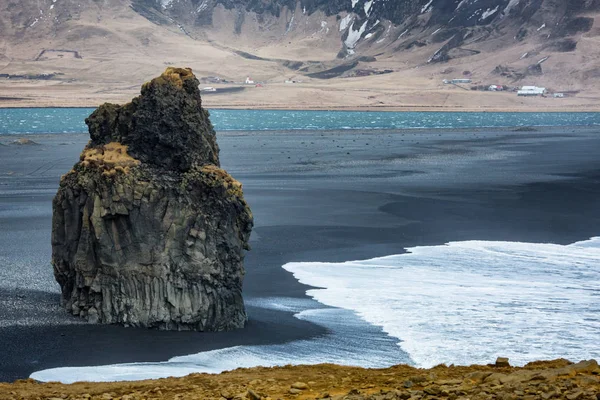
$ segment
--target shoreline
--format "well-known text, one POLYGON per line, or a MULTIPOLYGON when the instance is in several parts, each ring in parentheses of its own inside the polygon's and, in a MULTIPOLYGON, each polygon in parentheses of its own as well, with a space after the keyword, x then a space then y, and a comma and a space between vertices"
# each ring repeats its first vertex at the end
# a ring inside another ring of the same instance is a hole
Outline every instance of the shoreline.
MULTIPOLYGON (((600 112, 600 106, 596 107, 587 107, 571 106, 571 108, 525 107, 488 107, 484 108, 470 107, 442 106, 412 106, 366 106, 362 107, 344 106, 332 106, 304 107, 300 108, 283 106, 279 107, 274 106, 230 105, 220 105, 207 105, 206 108, 212 110, 283 111, 313 111, 334 112, 338 111, 345 112, 438 112, 458 113, 460 112, 469 113, 596 113, 600 112)), ((0 104, 0 110, 5 109, 67 109, 71 108, 75 109, 96 108, 103 103, 84 105, 28 105, 24 106, 17 103, 0 104)))
MULTIPOLYGON (((246 129, 216 129, 217 137, 229 135, 242 136, 249 134, 258 135, 265 135, 283 133, 294 135, 310 134, 314 132, 323 134, 328 133, 336 134, 343 133, 359 135, 398 134, 417 134, 431 131, 439 134, 448 133, 448 134, 461 132, 468 133, 502 132, 519 133, 524 135, 537 133, 565 131, 570 130, 578 132, 597 129, 600 124, 576 125, 535 125, 530 125, 495 126, 439 127, 370 128, 366 127, 348 128, 324 128, 320 129, 310 128, 288 129, 256 129, 252 130, 246 129)), ((0 133, 0 145, 6 146, 19 139, 46 139, 57 140, 64 137, 88 135, 87 131, 76 132, 60 132, 42 133, 38 132, 26 133, 22 132, 12 133, 0 133)))
POLYGON ((594 359, 575 363, 562 359, 532 362, 524 367, 511 367, 508 360, 498 358, 495 364, 463 366, 447 366, 443 364, 429 369, 418 369, 405 365, 398 365, 383 369, 366 369, 325 364, 309 366, 294 366, 241 369, 216 375, 194 374, 179 378, 170 378, 132 382, 95 383, 83 382, 66 385, 58 383, 39 383, 31 379, 8 384, 0 384, 0 399, 37 399, 50 396, 54 398, 115 399, 128 399, 133 400, 149 398, 162 399, 279 399, 384 400, 449 398, 454 399, 522 398, 541 399, 559 398, 576 399, 600 399, 600 368, 594 359))
MULTIPOLYGON (((244 184, 244 192, 257 220, 246 262, 245 297, 266 299, 292 297, 305 298, 307 288, 280 267, 290 261, 342 262, 403 253, 404 248, 473 239, 568 243, 599 235, 600 205, 596 203, 600 140, 598 127, 554 127, 532 132, 514 132, 510 129, 479 129, 475 131, 453 130, 440 137, 438 131, 429 129, 390 135, 389 131, 361 134, 345 131, 314 131, 272 132, 268 135, 219 132, 223 167, 244 184), (576 162, 556 155, 577 154, 576 162)), ((47 262, 49 252, 50 204, 60 175, 72 167, 88 138, 83 134, 38 135, 40 146, 0 146, 0 223, 6 227, 0 233, 7 269, 0 291, 4 298, 0 310, 5 327, 0 330, 0 342, 9 344, 0 363, 0 380, 23 378, 31 372, 58 366, 104 364, 141 361, 193 353, 210 347, 219 348, 244 343, 273 343, 326 334, 319 326, 298 320, 291 312, 282 314, 259 308, 249 313, 258 331, 236 331, 192 344, 189 337, 210 338, 210 334, 183 335, 179 332, 139 331, 116 327, 67 323, 66 312, 58 307, 51 270, 47 262), (33 316, 19 310, 42 309, 33 316), (99 338, 90 343, 92 333, 99 338), (34 283, 41 288, 28 287, 34 283)))

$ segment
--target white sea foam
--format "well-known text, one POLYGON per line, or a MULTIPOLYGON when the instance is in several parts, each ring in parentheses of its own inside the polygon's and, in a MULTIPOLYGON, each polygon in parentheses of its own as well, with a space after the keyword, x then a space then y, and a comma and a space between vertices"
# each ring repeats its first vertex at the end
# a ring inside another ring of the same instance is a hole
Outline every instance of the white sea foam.
POLYGON ((353 310, 371 324, 382 327, 384 331, 401 340, 400 345, 418 366, 429 367, 439 363, 456 364, 489 363, 497 356, 509 356, 514 364, 523 364, 532 360, 564 357, 574 360, 600 357, 600 238, 567 245, 477 241, 455 242, 446 245, 410 248, 408 253, 364 261, 340 263, 291 263, 283 266, 303 283, 321 288, 309 290, 308 294, 323 304, 353 310))
POLYGON ((329 333, 312 339, 294 341, 284 344, 249 346, 238 346, 174 358, 166 362, 150 363, 135 363, 88 367, 75 367, 57 368, 40 371, 30 375, 34 379, 45 382, 58 381, 69 384, 78 381, 112 381, 137 380, 184 376, 194 372, 217 373, 242 367, 267 366, 278 366, 290 364, 302 364, 335 363, 345 365, 357 365, 369 367, 384 367, 399 363, 405 363, 410 361, 405 353, 396 344, 397 340, 382 333, 380 329, 367 323, 348 310, 325 307, 309 299, 280 298, 267 298, 246 302, 254 306, 284 311, 297 312, 295 317, 326 327, 329 333))
POLYGON ((162 363, 137 363, 92 367, 58 368, 33 373, 32 378, 42 381, 103 381, 134 380, 185 375, 194 372, 214 373, 241 367, 310 364, 327 362, 368 367, 383 367, 399 363, 411 363, 425 368, 440 363, 466 364, 491 362, 498 356, 509 356, 513 364, 523 364, 531 360, 564 357, 574 360, 600 357, 600 300, 600 237, 568 245, 476 241, 454 242, 445 245, 409 248, 408 253, 369 260, 340 263, 291 263, 283 266, 303 283, 321 288, 308 290, 308 294, 329 308, 309 300, 286 298, 253 299, 248 302, 253 306, 297 313, 295 317, 327 327, 328 333, 316 338, 275 345, 240 346, 174 358, 162 363))

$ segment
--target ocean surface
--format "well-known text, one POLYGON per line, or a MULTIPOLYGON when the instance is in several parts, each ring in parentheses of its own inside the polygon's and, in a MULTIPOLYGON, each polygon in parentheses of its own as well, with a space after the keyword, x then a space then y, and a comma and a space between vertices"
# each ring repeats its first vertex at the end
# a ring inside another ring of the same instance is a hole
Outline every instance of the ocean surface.
MULTIPOLYGON (((325 327, 328 333, 315 338, 274 345, 238 346, 172 358, 163 362, 58 368, 35 372, 31 377, 41 381, 99 381, 132 380, 186 375, 193 372, 215 373, 240 367, 310 364, 327 362, 368 367, 384 367, 405 362, 420 367, 430 367, 440 363, 453 364, 490 363, 498 356, 508 356, 514 365, 522 365, 533 360, 563 357, 573 360, 600 358, 600 237, 567 245, 536 243, 478 241, 453 242, 439 245, 408 248, 406 253, 379 258, 339 263, 289 263, 282 266, 300 282, 315 287, 306 293, 311 297, 303 299, 282 297, 246 298, 246 303, 252 306, 293 312, 296 317, 325 327)), ((211 110, 211 118, 217 130, 240 130, 251 131, 307 129, 311 130, 498 127, 515 126, 580 126, 600 125, 600 113, 427 113, 211 110)), ((0 109, 0 135, 86 132, 84 119, 93 109, 0 109)))
MULTIPOLYGON (((492 113, 430 112, 373 112, 329 111, 279 111, 257 110, 217 110, 210 110, 212 123, 217 131, 237 130, 254 131, 283 130, 396 129, 441 128, 514 127, 523 126, 581 126, 600 125, 600 113, 492 113)), ((88 132, 84 120, 95 109, 91 108, 18 108, 16 109, 0 109, 0 135, 21 134, 66 133, 88 132)))
POLYGON ((296 312, 296 317, 327 327, 329 333, 321 337, 277 345, 239 346, 176 358, 160 363, 137 363, 90 367, 55 368, 34 373, 32 379, 60 382, 133 380, 186 375, 193 372, 215 373, 240 367, 327 363, 373 367, 384 367, 405 362, 420 367, 431 367, 441 363, 463 365, 490 363, 499 355, 510 357, 512 365, 523 365, 530 361, 563 357, 573 360, 600 358, 600 270, 597 266, 600 259, 600 237, 588 240, 567 245, 480 241, 453 242, 444 245, 409 248, 405 254, 360 261, 337 263, 290 263, 283 266, 301 282, 318 288, 307 292, 315 301, 284 298, 249 300, 248 304, 296 312))

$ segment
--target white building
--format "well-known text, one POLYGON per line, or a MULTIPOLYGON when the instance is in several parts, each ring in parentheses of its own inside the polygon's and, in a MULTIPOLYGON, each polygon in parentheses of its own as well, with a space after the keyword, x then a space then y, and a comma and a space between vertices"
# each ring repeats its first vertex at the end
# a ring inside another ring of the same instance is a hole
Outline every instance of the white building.
POLYGON ((215 92, 217 91, 216 88, 212 87, 205 87, 201 89, 201 92, 215 92))
POLYGON ((517 93, 518 96, 542 96, 546 94, 546 88, 533 86, 523 86, 517 93))
POLYGON ((254 80, 253 80, 249 77, 247 77, 245 83, 246 84, 255 84, 254 80))
POLYGON ((443 82, 445 84, 458 84, 463 83, 463 84, 467 83, 471 83, 473 81, 470 79, 466 79, 468 78, 462 79, 453 79, 452 80, 444 79, 443 82))

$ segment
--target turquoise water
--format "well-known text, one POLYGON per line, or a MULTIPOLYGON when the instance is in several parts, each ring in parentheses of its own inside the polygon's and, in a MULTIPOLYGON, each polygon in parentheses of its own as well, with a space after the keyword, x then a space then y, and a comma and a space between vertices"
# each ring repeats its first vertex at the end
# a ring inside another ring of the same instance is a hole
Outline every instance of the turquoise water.
MULTIPOLYGON (((457 128, 527 126, 579 126, 600 125, 600 113, 502 113, 418 112, 362 112, 340 111, 280 111, 258 110, 211 110, 211 119, 217 131, 232 130, 258 131, 267 130, 289 130, 304 129, 308 130, 367 129, 457 128)), ((0 109, 0 135, 55 133, 75 133, 88 131, 84 120, 94 110, 91 108, 21 108, 19 109, 0 109)))

